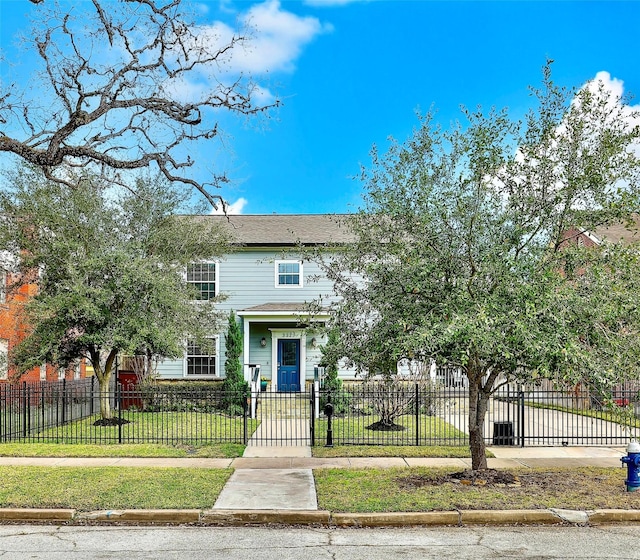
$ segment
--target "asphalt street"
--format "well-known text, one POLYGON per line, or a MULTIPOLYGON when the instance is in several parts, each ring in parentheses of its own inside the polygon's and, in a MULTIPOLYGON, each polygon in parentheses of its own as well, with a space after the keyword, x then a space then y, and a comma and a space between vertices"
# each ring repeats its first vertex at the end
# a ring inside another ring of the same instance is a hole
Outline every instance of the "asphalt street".
POLYGON ((18 526, 0 526, 0 559, 89 560, 97 559, 126 560, 156 559, 169 560, 202 560, 206 559, 245 560, 252 558, 263 560, 343 560, 436 559, 453 558, 457 560, 509 558, 528 559, 640 559, 640 526, 564 527, 473 527, 350 529, 270 527, 165 527, 43 526, 22 525, 18 526))

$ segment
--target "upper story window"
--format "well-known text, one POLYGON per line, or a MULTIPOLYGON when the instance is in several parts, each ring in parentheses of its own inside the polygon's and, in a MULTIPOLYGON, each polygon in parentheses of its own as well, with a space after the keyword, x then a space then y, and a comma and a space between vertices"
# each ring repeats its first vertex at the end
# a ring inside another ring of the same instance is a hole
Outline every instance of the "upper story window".
POLYGON ((210 300, 216 298, 218 285, 217 278, 217 263, 203 262, 201 263, 194 263, 188 266, 187 273, 187 282, 193 285, 196 289, 197 294, 196 297, 197 300, 210 300))
POLYGON ((302 263, 298 261, 276 261, 275 265, 276 267, 276 282, 275 280, 276 287, 302 287, 303 283, 302 268, 302 263))

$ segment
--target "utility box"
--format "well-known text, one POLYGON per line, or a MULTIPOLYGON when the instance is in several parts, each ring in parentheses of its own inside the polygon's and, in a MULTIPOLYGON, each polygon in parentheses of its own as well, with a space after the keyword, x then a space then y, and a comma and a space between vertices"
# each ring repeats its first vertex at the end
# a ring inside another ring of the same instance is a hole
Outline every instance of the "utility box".
POLYGON ((493 446, 514 446, 514 437, 513 422, 507 421, 502 422, 494 422, 493 439, 493 446))

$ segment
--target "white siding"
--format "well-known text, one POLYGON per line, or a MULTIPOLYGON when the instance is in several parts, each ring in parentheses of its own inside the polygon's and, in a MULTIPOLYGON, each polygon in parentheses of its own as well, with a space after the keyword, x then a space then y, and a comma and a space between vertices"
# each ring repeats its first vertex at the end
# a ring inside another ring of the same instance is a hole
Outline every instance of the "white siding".
POLYGON ((158 365, 158 373, 161 378, 172 379, 180 378, 184 378, 184 360, 165 360, 158 365))

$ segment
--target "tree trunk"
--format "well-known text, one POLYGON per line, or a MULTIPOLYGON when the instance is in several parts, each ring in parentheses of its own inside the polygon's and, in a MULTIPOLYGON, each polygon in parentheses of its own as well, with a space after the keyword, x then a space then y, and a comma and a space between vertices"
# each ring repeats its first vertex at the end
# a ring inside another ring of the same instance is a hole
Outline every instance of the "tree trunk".
POLYGON ((467 370, 467 376, 469 380, 469 423, 470 445, 472 460, 472 470, 478 470, 487 469, 486 449, 484 437, 484 422, 488 408, 489 399, 494 390, 494 384, 500 371, 486 367, 478 360, 472 360, 467 370))
POLYGON ((90 355, 90 361, 94 369, 95 375, 98 380, 100 397, 99 399, 100 405, 100 414, 102 419, 107 420, 112 419, 109 394, 110 384, 110 380, 113 367, 117 354, 116 348, 111 350, 105 362, 104 367, 102 367, 101 356, 99 349, 91 349, 89 353, 90 355))
POLYGON ((104 373, 98 377, 100 397, 100 414, 102 419, 111 419, 111 415, 110 396, 109 392, 110 384, 110 375, 105 375, 104 373))
POLYGON ((486 452, 484 438, 484 420, 487 408, 488 398, 483 395, 482 386, 482 378, 476 375, 469 375, 469 439, 473 470, 481 470, 487 468, 486 452))

